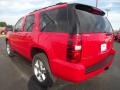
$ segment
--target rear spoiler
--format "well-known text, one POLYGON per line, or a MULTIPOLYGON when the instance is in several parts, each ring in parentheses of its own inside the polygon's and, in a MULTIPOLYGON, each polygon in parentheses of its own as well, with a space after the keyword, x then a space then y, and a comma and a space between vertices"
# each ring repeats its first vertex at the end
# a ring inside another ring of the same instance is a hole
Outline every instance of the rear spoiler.
POLYGON ((105 12, 100 9, 97 8, 92 6, 81 4, 76 3, 72 4, 68 4, 71 6, 76 9, 82 10, 87 12, 99 15, 104 16, 105 14, 105 12))

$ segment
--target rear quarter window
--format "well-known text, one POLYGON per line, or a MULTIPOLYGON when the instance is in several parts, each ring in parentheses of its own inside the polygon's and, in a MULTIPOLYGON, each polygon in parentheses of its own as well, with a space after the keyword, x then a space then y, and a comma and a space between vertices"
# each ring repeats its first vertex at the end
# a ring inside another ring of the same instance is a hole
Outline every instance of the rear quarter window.
POLYGON ((73 31, 70 31, 69 26, 67 12, 67 8, 60 8, 56 9, 45 11, 41 13, 40 23, 40 27, 42 27, 39 29, 43 32, 61 32, 70 33, 73 31))

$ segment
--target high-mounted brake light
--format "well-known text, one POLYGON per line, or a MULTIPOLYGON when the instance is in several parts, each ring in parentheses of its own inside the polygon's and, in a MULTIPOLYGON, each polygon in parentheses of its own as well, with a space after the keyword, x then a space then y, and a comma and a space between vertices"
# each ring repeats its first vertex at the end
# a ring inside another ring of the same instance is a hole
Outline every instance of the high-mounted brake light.
POLYGON ((76 63, 80 62, 81 54, 82 47, 81 43, 82 45, 81 40, 81 35, 79 34, 74 34, 76 35, 72 35, 69 39, 68 41, 67 52, 67 61, 74 63, 76 63))

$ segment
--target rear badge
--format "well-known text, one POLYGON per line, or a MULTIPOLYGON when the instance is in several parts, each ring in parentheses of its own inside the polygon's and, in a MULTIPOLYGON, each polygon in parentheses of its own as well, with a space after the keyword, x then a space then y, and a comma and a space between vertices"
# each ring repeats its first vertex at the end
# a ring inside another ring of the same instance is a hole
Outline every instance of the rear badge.
POLYGON ((107 44, 101 44, 101 52, 103 52, 107 50, 107 44))

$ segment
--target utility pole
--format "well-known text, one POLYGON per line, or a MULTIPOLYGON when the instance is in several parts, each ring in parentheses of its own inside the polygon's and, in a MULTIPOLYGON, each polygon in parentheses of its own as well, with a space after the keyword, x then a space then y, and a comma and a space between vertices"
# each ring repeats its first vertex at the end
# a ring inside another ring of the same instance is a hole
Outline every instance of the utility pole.
POLYGON ((111 9, 105 9, 105 11, 107 12, 107 16, 108 18, 108 14, 110 10, 111 9))
POLYGON ((96 0, 96 7, 98 7, 98 0, 96 0))

